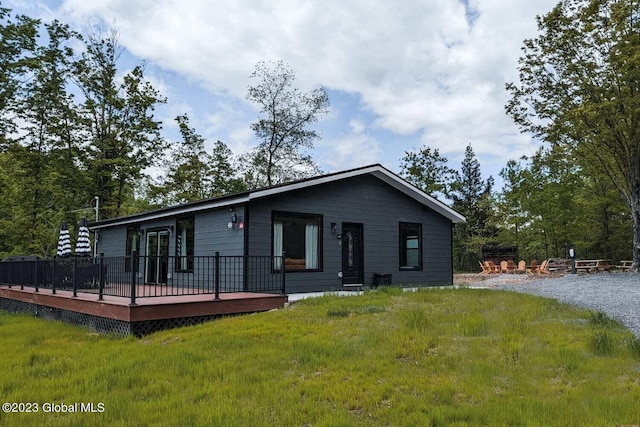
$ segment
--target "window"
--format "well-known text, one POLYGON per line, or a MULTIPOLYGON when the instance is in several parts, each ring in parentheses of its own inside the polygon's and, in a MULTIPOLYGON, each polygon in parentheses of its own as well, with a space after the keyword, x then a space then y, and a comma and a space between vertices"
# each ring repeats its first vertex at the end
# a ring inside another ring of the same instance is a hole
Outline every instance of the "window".
POLYGON ((422 225, 417 223, 405 223, 401 222, 399 225, 400 243, 400 252, 399 257, 401 270, 422 270, 422 225))
POLYGON ((133 251, 136 251, 139 256, 140 246, 140 237, 141 235, 139 226, 128 226, 126 232, 126 246, 125 271, 130 273, 131 269, 131 256, 133 251))
MULTIPOLYGON (((322 240, 321 236, 322 226, 322 217, 318 215, 283 213, 273 213, 273 254, 277 256, 285 251, 285 270, 289 271, 322 270, 322 240)), ((280 259, 275 259, 274 268, 280 271, 280 259)))
POLYGON ((175 270, 177 272, 193 272, 194 266, 194 218, 178 219, 176 225, 176 247, 175 270))

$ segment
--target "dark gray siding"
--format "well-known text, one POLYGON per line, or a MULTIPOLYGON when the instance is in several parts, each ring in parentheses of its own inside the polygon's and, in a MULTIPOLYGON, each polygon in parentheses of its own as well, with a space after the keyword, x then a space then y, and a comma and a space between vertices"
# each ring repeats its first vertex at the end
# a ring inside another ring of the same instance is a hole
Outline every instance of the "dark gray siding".
POLYGON ((124 256, 126 251, 126 227, 115 227, 111 228, 99 229, 98 236, 97 250, 98 254, 102 253, 106 256, 111 257, 120 256, 124 256))
MULTIPOLYGON (((243 255, 244 230, 238 227, 239 223, 245 221, 244 206, 237 206, 230 212, 228 208, 200 213, 193 214, 195 222, 194 252, 196 256, 213 256, 217 250, 222 255, 243 255), (233 213, 237 214, 237 222, 233 229, 227 228, 233 213)), ((127 225, 102 228, 99 233, 98 252, 103 252, 107 257, 124 256, 126 251, 126 233, 127 225)), ((146 250, 146 244, 145 231, 150 230, 156 230, 171 227, 175 230, 177 220, 174 216, 170 218, 144 222, 134 223, 130 225, 139 225, 142 232, 140 253, 144 254, 146 250)), ((174 255, 176 238, 173 232, 169 240, 169 254, 174 255)))
POLYGON ((195 232, 194 251, 196 255, 209 255, 213 256, 216 251, 220 252, 220 255, 243 255, 244 239, 244 229, 239 229, 239 224, 245 220, 244 210, 244 206, 239 206, 230 211, 227 208, 195 214, 195 232), (237 222, 232 230, 227 227, 234 212, 237 216, 237 222))
POLYGON ((338 275, 342 267, 342 249, 336 236, 331 233, 331 222, 338 223, 338 234, 343 222, 363 223, 364 231, 364 284, 372 284, 374 273, 391 273, 395 284, 418 285, 452 284, 451 245, 451 221, 419 203, 372 176, 364 175, 332 183, 252 201, 249 208, 248 251, 249 255, 270 255, 272 251, 271 215, 273 210, 323 215, 323 268, 321 272, 297 272, 287 273, 287 292, 323 291, 342 289, 342 281, 338 275), (423 271, 399 271, 399 222, 421 223, 423 244, 423 271))
MULTIPOLYGON (((194 256, 202 256, 213 257, 217 251, 223 256, 228 255, 243 255, 244 239, 244 230, 239 228, 239 224, 245 220, 244 206, 235 206, 231 212, 228 208, 194 214, 194 256), (234 212, 237 216, 237 222, 231 230, 228 226, 234 212)), ((106 257, 124 257, 126 253, 126 225, 102 228, 99 233, 98 253, 104 253, 106 257)), ((169 255, 174 257, 176 248, 176 223, 178 218, 185 218, 190 215, 173 217, 151 221, 134 223, 130 225, 138 225, 142 231, 140 254, 146 254, 146 231, 161 230, 172 226, 174 231, 169 238, 169 255)), ((182 283, 191 286, 207 286, 202 282, 211 275, 200 271, 196 271, 192 273, 180 273, 174 272, 175 265, 172 258, 169 264, 170 283, 173 278, 175 283, 182 283)), ((242 290, 242 276, 228 281, 226 290, 242 290)), ((213 266, 212 262, 195 262, 196 270, 201 266, 213 266)), ((238 268, 241 272, 241 261, 237 261, 238 268)))

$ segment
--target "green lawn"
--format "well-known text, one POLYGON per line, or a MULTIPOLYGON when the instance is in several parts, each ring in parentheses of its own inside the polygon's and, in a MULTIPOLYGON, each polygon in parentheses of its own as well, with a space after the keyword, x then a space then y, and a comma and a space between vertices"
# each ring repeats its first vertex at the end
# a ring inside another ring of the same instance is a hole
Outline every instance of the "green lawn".
POLYGON ((90 425, 167 426, 324 426, 557 425, 565 426, 640 425, 640 341, 625 329, 605 316, 532 296, 488 290, 424 290, 410 294, 391 287, 357 297, 326 297, 303 301, 279 311, 222 319, 198 326, 162 332, 142 339, 102 336, 77 327, 0 311, 0 402, 38 403, 38 413, 0 413, 0 426, 86 426, 90 425), (93 403, 97 413, 44 412, 53 404, 93 403))

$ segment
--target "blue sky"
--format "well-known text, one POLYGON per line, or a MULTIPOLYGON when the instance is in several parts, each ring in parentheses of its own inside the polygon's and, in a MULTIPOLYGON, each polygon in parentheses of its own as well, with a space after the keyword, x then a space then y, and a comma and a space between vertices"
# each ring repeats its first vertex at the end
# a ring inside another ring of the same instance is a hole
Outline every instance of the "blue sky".
POLYGON ((237 155, 256 144, 249 125, 257 119, 256 107, 244 100, 249 77, 257 61, 284 61, 296 72, 298 86, 305 91, 323 85, 328 91, 332 110, 317 126, 323 136, 312 153, 324 173, 378 162, 397 173, 404 152, 426 145, 440 150, 452 167, 459 168, 467 144, 471 143, 482 167, 484 177, 497 175, 508 160, 532 154, 540 144, 521 134, 503 110, 508 97, 503 85, 517 78, 516 66, 523 40, 536 36, 535 16, 548 13, 558 0, 406 0, 400 3, 387 0, 322 0, 102 0, 26 1, 4 0, 2 6, 46 20, 58 19, 80 30, 92 24, 118 27, 120 44, 126 49, 122 65, 126 69, 144 60, 147 64, 147 76, 169 101, 158 113, 168 138, 177 139, 174 117, 188 113, 192 126, 210 142, 225 141, 237 155))

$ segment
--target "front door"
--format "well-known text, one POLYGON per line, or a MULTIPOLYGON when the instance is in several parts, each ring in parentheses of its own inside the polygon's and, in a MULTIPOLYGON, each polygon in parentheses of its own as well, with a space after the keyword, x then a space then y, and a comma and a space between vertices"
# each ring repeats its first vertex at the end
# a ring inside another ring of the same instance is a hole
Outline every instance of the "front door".
POLYGON ((155 284, 166 284, 168 271, 169 235, 168 231, 152 231, 147 233, 146 244, 146 265, 145 282, 155 284))
POLYGON ((363 225, 358 223, 342 223, 342 280, 343 286, 363 285, 364 267, 363 236, 363 225))

